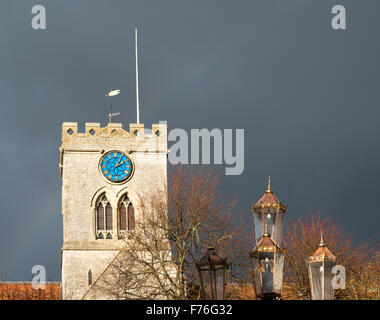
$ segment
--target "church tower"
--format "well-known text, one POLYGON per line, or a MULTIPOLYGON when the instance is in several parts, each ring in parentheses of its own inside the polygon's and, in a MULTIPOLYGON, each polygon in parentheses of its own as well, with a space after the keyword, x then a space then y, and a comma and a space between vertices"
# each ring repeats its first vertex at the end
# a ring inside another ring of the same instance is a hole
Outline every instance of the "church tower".
POLYGON ((77 122, 63 122, 62 127, 62 144, 60 148, 60 171, 62 184, 63 245, 61 251, 62 299, 107 299, 102 293, 89 293, 93 285, 105 270, 110 262, 125 244, 124 239, 135 229, 135 224, 142 217, 142 205, 152 191, 167 187, 167 124, 153 124, 150 134, 145 133, 143 124, 130 124, 129 131, 124 130, 121 123, 111 123, 102 128, 99 123, 85 123, 85 132, 79 134, 77 122))

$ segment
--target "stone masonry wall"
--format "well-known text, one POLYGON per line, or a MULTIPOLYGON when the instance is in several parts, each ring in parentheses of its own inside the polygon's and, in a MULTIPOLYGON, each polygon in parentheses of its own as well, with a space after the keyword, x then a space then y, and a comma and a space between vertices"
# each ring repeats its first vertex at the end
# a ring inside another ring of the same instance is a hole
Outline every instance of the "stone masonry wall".
POLYGON ((63 298, 73 299, 80 299, 88 289, 88 269, 93 272, 93 282, 100 275, 108 263, 120 249, 124 241, 117 238, 117 204, 121 197, 127 192, 134 206, 136 220, 141 219, 141 203, 156 189, 166 187, 167 181, 167 129, 165 124, 152 124, 152 134, 144 134, 144 124, 130 124, 129 132, 124 130, 121 124, 112 123, 102 129, 98 123, 86 123, 85 133, 78 133, 77 123, 69 123, 65 122, 62 126, 62 139, 60 165, 60 169, 62 180, 62 209, 64 230, 63 235, 62 260, 62 284, 63 298), (134 172, 130 179, 120 184, 111 183, 103 177, 99 170, 99 161, 103 154, 111 149, 126 153, 134 164, 134 172), (114 239, 96 239, 95 232, 95 209, 97 198, 105 192, 113 207, 113 217, 114 239))

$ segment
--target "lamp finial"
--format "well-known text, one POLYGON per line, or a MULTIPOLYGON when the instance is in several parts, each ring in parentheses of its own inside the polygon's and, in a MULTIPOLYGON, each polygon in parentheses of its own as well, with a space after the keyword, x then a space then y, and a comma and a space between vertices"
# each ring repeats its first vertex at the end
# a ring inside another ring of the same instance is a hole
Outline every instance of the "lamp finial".
POLYGON ((325 247, 326 245, 323 240, 323 231, 321 231, 321 239, 319 245, 319 247, 325 247))
POLYGON ((268 180, 268 186, 266 192, 269 192, 267 193, 272 192, 271 187, 271 178, 269 175, 268 180))

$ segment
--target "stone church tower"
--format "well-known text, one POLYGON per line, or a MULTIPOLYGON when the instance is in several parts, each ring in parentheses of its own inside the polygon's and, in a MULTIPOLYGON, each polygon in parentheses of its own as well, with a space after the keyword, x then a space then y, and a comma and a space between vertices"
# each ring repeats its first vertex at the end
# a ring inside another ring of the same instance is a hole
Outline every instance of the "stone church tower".
POLYGON ((91 291, 93 285, 125 243, 123 239, 135 228, 135 222, 141 218, 141 205, 153 189, 167 186, 167 124, 153 124, 151 133, 145 134, 143 124, 130 124, 129 131, 124 130, 121 123, 110 123, 102 129, 99 123, 85 123, 85 132, 79 134, 77 123, 65 122, 62 126, 62 144, 60 148, 60 171, 62 182, 63 247, 61 251, 62 299, 106 299, 105 295, 91 291))

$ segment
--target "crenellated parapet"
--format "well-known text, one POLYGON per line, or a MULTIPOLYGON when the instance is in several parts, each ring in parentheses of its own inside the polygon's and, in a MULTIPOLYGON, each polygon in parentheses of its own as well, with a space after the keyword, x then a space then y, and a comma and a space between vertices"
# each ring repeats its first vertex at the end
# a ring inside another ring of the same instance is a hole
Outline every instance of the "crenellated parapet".
POLYGON ((62 125, 62 148, 78 148, 82 149, 87 147, 91 149, 93 147, 104 147, 104 149, 111 145, 113 146, 118 145, 124 146, 131 152, 136 152, 141 151, 141 148, 148 148, 157 152, 167 152, 167 128, 166 124, 153 124, 150 132, 147 134, 143 124, 130 123, 129 127, 129 131, 127 131, 123 128, 121 123, 109 123, 106 127, 101 127, 99 123, 85 123, 85 132, 78 132, 78 122, 64 122, 62 125))

